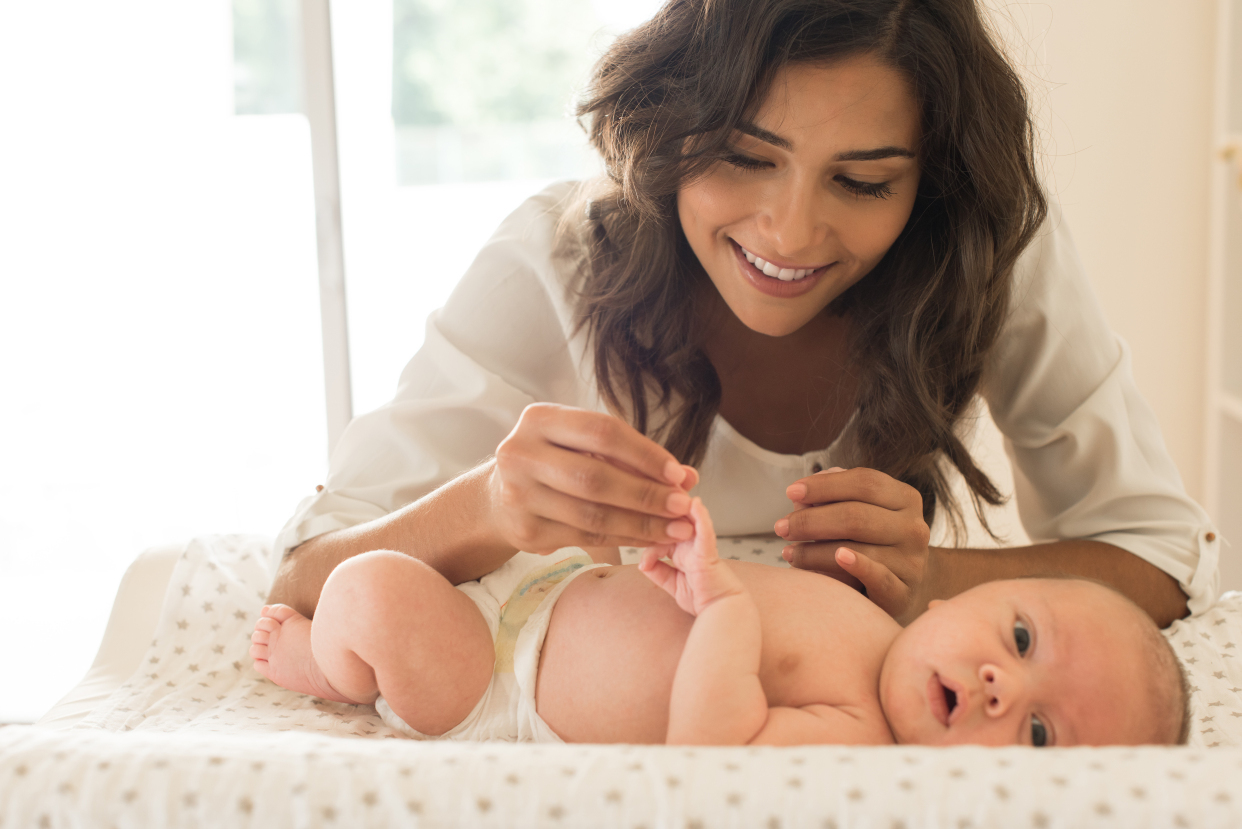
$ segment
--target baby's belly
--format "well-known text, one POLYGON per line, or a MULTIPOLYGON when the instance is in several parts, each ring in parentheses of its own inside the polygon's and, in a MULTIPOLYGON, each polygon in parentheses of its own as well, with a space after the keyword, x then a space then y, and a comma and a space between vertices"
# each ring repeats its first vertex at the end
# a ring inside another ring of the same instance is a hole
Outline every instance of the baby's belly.
POLYGON ((575 579, 559 597, 542 649, 536 692, 537 711, 549 726, 566 741, 575 742, 662 743, 665 738, 672 681, 694 618, 677 607, 675 601, 632 566, 593 569, 575 579))

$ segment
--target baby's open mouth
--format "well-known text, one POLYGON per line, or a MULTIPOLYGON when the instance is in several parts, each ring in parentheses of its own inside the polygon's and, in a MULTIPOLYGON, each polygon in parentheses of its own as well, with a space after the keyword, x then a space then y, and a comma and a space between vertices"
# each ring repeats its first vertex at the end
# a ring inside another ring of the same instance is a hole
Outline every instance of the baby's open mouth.
POLYGON ((943 682, 938 674, 934 674, 928 679, 927 690, 927 695, 932 715, 943 726, 948 729, 952 715, 958 704, 958 693, 943 682))

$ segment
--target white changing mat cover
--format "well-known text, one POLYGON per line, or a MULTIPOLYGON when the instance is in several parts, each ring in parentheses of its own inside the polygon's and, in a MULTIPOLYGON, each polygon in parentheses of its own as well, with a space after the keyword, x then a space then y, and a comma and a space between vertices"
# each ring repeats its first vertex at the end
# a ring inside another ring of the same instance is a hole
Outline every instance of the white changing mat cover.
MULTIPOLYGON (((31 826, 371 826, 397 822, 429 826, 677 826, 952 827, 1109 825, 1121 827, 1242 826, 1242 611, 1242 594, 1229 594, 1208 613, 1174 625, 1168 632, 1194 683, 1192 748, 1089 749, 873 748, 809 747, 774 749, 421 743, 403 739, 380 721, 373 708, 321 701, 279 688, 255 673, 248 658, 249 636, 270 579, 270 542, 250 535, 200 538, 187 546, 172 575, 157 631, 138 672, 80 725, 62 732, 30 727, 0 728, 0 829, 31 826)), ((727 557, 778 561, 782 540, 733 539, 721 548, 727 557)))

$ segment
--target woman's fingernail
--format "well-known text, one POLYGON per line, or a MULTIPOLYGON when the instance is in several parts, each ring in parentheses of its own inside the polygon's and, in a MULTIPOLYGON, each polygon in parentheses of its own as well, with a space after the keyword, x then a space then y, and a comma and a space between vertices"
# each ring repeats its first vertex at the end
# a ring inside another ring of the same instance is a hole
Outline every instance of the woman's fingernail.
POLYGON ((683 491, 678 490, 671 493, 668 497, 666 504, 667 511, 677 515, 683 515, 690 511, 691 503, 691 497, 683 491))
POLYGON ((798 501, 805 497, 807 493, 807 488, 805 484, 801 483, 794 483, 789 486, 786 491, 787 497, 793 500, 798 501))
POLYGON ((671 459, 666 462, 663 470, 666 480, 675 485, 680 485, 685 477, 686 473, 683 467, 675 460, 671 459))
POLYGON ((787 535, 789 531, 789 524, 788 519, 781 518, 774 524, 774 530, 777 535, 783 537, 787 535))
POLYGON ((792 561, 793 553, 793 546, 785 546, 782 551, 782 557, 785 561, 790 562, 792 561))
POLYGON ((831 473, 841 472, 846 471, 843 467, 832 467, 824 471, 831 473))
POLYGON ((852 565, 856 562, 857 558, 855 553, 847 548, 842 547, 837 549, 836 556, 837 561, 844 566, 852 565))
POLYGON ((687 540, 693 536, 693 528, 688 522, 682 521, 671 521, 666 528, 666 532, 669 537, 679 540, 687 540))

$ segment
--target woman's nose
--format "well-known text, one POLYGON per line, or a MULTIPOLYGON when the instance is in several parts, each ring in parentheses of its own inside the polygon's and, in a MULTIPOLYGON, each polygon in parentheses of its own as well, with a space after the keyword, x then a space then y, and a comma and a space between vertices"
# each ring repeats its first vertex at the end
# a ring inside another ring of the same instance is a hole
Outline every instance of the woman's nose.
MULTIPOLYGON (((773 247, 773 253, 793 259, 819 253, 815 249, 826 239, 828 223, 821 200, 822 195, 813 183, 794 179, 785 182, 771 194, 766 232, 773 247)), ((818 262, 796 261, 791 264, 805 265, 818 264, 818 262)))
POLYGON ((1014 703, 1014 698, 1018 691, 1016 678, 994 664, 983 664, 979 670, 979 677, 982 683, 983 703, 987 715, 991 717, 1002 717, 1014 703))

